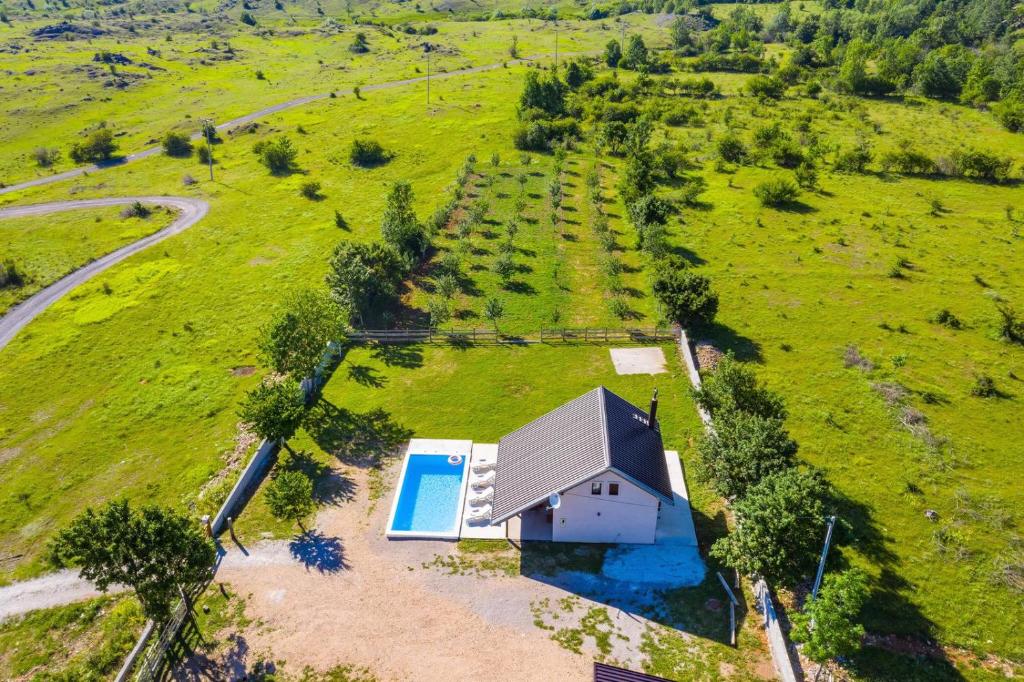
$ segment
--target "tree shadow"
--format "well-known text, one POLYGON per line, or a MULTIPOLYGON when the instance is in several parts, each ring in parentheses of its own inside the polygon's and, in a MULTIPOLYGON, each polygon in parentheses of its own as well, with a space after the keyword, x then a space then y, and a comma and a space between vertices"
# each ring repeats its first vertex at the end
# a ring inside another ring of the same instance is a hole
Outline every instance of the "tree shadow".
POLYGON ((412 436, 411 430, 395 422, 385 410, 378 408, 365 413, 358 413, 335 406, 322 398, 308 413, 304 425, 305 430, 323 450, 332 454, 344 463, 365 468, 378 466, 387 458, 395 454, 398 447, 412 436))
POLYGON ((371 357, 390 367, 397 367, 407 369, 415 369, 423 366, 423 355, 422 350, 419 346, 410 344, 397 344, 375 343, 371 351, 371 357))
POLYGON ((691 265, 695 266, 704 265, 707 261, 690 249, 680 245, 673 245, 670 249, 672 254, 681 258, 691 265))
POLYGON ((731 350, 739 360, 760 362, 763 358, 761 344, 755 340, 745 336, 728 326, 716 321, 708 325, 703 325, 694 330, 699 338, 711 341, 719 350, 726 352, 731 350))
POLYGON ((249 669, 247 661, 250 651, 248 643, 243 636, 234 633, 228 636, 229 645, 226 649, 210 652, 205 651, 207 643, 194 619, 188 619, 179 636, 169 650, 167 658, 173 660, 172 669, 168 671, 167 678, 177 681, 189 682, 254 679, 261 679, 261 674, 273 673, 276 669, 271 662, 268 670, 265 664, 257 663, 260 669, 249 669))
POLYGON ((511 280, 503 285, 503 288, 511 293, 527 295, 537 295, 537 290, 530 284, 521 280, 511 280))
POLYGON ((345 558, 343 546, 340 538, 326 536, 321 532, 315 529, 310 529, 296 536, 289 544, 289 550, 292 556, 306 567, 307 571, 312 569, 322 574, 335 573, 350 567, 345 558))
POLYGON ((377 369, 368 365, 349 364, 347 372, 348 378, 358 384, 364 386, 378 388, 383 387, 386 382, 377 369))

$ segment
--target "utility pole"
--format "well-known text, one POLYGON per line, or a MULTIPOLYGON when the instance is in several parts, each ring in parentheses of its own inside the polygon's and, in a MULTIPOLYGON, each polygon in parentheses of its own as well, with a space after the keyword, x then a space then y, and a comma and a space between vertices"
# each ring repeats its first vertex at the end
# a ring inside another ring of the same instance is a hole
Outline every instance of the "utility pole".
POLYGON ((212 136, 215 129, 212 119, 202 119, 201 123, 203 127, 203 134, 206 140, 208 152, 208 160, 210 180, 214 181, 213 160, 212 136))
POLYGON ((818 592, 822 581, 825 564, 835 523, 837 518, 834 514, 828 518, 828 526, 826 535, 813 588, 811 598, 816 598, 818 592))

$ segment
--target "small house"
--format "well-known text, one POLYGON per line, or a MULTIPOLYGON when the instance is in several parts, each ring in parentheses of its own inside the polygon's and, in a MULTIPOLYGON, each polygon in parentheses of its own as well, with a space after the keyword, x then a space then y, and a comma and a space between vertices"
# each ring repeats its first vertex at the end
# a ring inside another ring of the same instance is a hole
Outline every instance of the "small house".
POLYGON ((650 412, 645 412, 602 386, 598 387, 542 416, 500 439, 497 449, 490 524, 497 525, 519 516, 524 529, 529 525, 542 530, 539 535, 561 542, 623 543, 654 543, 661 505, 673 505, 673 492, 660 430, 656 419, 657 393, 652 400, 650 412))

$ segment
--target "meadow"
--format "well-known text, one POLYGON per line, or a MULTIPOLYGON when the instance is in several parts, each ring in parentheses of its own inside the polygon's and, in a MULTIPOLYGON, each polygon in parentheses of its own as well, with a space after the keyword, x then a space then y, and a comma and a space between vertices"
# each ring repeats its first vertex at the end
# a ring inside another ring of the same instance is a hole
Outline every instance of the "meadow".
POLYGON ((122 216, 123 207, 103 209, 85 209, 41 217, 2 218, 0 224, 0 252, 18 264, 28 280, 24 286, 0 289, 0 315, 16 303, 91 261, 163 228, 173 220, 173 214, 157 213, 144 217, 122 216))
MULTIPOLYGON (((1023 452, 1019 439, 1024 349, 998 338, 996 302, 1024 307, 1019 180, 1003 184, 898 175, 873 166, 867 174, 819 170, 818 186, 781 210, 761 206, 751 190, 765 179, 792 176, 763 155, 742 166, 717 165, 714 141, 730 128, 753 148, 753 130, 775 121, 796 139, 836 149, 866 140, 880 153, 908 142, 935 157, 973 146, 1011 156, 1020 177, 1024 143, 983 111, 918 98, 791 97, 772 105, 742 94, 747 74, 710 74, 722 96, 696 103, 702 125, 659 128, 655 140, 681 145, 708 188, 670 224, 670 244, 711 280, 722 300, 716 324, 693 334, 754 363, 765 383, 785 397, 802 459, 823 469, 844 498, 838 561, 867 568, 876 587, 866 613, 868 631, 946 646, 921 660, 869 646, 852 662, 857 679, 988 679, 1021 662, 1020 521, 1023 452), (980 376, 992 379, 994 393, 975 396, 980 376), (945 309, 961 322, 955 328, 937 321, 945 309)), ((29 577, 46 569, 40 555, 45 539, 85 506, 119 495, 208 511, 245 454, 234 406, 262 374, 254 349, 259 329, 285 292, 320 284, 336 241, 376 239, 385 191, 394 180, 411 180, 420 217, 430 214, 470 154, 476 158, 465 202, 487 202, 484 225, 460 254, 471 282, 454 300, 457 326, 484 326, 482 302, 495 295, 507 304, 501 328, 516 334, 548 326, 655 325, 660 317, 615 190, 622 163, 585 145, 567 156, 563 177, 567 195, 557 228, 548 223, 552 158, 512 149, 516 100, 527 65, 434 81, 428 108, 423 84, 327 99, 266 118, 254 131, 226 135, 216 149, 216 181, 207 181, 199 162, 158 157, 64 183, 0 197, 3 204, 161 192, 202 197, 211 202, 210 216, 189 231, 111 269, 47 311, 5 348, 0 373, 0 533, 1 581, 29 577), (621 256, 629 313, 624 321, 613 311, 581 178, 596 167, 621 256), (300 149, 298 173, 270 177, 250 150, 254 141, 287 133, 300 149), (499 239, 518 194, 528 197, 511 287, 494 273, 499 239), (348 147, 357 136, 375 138, 396 154, 389 163, 367 171, 347 164, 348 147), (303 199, 298 187, 308 179, 322 182, 322 200, 303 199), (349 229, 336 227, 334 211, 343 213, 349 229)), ((213 60, 210 43, 177 36, 149 56, 145 40, 122 35, 82 44, 60 41, 0 54, 0 67, 22 74, 0 88, 0 174, 6 183, 35 175, 28 155, 38 145, 73 140, 80 130, 104 120, 117 128, 124 152, 151 144, 170 128, 189 130, 203 114, 222 119, 295 96, 422 74, 421 36, 369 34, 377 54, 351 56, 352 27, 312 40, 309 26, 284 31, 277 18, 256 16, 279 31, 271 38, 231 32, 232 60, 213 60), (82 78, 73 69, 104 48, 165 67, 108 97, 98 76, 82 78), (45 111, 24 106, 58 81, 65 84, 45 111)), ((601 381, 642 404, 652 381, 611 376, 604 348, 432 348, 389 357, 380 351, 352 349, 324 393, 329 403, 351 414, 384 408, 397 425, 419 435, 489 439, 601 381)), ((523 54, 551 52, 552 34, 540 21, 472 23, 436 21, 440 36, 460 49, 437 54, 439 69, 504 61, 514 34, 523 54)), ((668 441, 692 464, 697 425, 676 363, 672 380, 657 381, 670 396, 668 441)), ((451 227, 437 238, 438 251, 402 297, 409 309, 422 311, 434 294, 433 266, 459 243, 451 227)), ((559 49, 581 51, 601 47, 614 23, 565 23, 559 49)), ((691 483, 703 545, 724 529, 720 502, 697 481, 691 483)), ((259 493, 239 525, 244 537, 290 532, 271 518, 259 493)), ((294 442, 323 467, 338 453, 308 432, 294 442)), ((54 221, 41 232, 47 244, 64 242, 77 224, 54 221)), ((652 17, 629 17, 656 44, 667 39, 652 17)), ((23 39, 25 25, 0 26, 0 40, 23 39)), ((68 244, 59 257, 71 263, 85 256, 68 244)))

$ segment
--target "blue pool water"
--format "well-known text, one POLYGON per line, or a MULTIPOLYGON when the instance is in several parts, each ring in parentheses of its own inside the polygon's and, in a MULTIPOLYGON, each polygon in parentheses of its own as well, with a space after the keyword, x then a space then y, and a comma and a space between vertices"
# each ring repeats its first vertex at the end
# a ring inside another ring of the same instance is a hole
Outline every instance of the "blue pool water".
POLYGON ((391 527, 392 531, 437 532, 453 532, 457 530, 460 496, 468 458, 462 456, 460 464, 450 464, 447 455, 432 455, 410 454, 401 485, 397 505, 391 527))

